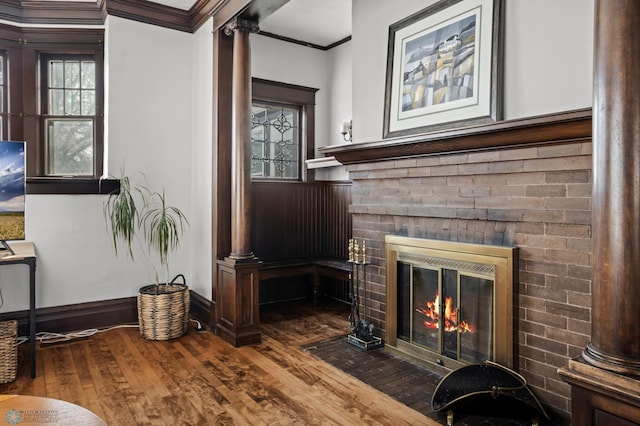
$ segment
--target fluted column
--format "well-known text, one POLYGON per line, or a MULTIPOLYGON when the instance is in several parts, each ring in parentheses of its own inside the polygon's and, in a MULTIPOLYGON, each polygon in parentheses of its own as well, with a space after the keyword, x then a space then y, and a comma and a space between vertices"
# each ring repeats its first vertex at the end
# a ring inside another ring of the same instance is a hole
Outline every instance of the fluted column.
POLYGON ((251 58, 249 38, 249 33, 258 31, 258 23, 237 17, 226 26, 225 31, 226 35, 233 35, 233 68, 232 91, 232 148, 231 191, 232 197, 231 204, 231 253, 229 257, 237 260, 253 258, 251 247, 251 108, 252 101, 251 84, 251 58))
POLYGON ((640 375, 640 310, 637 306, 640 296, 640 0, 596 0, 595 10, 593 120, 593 175, 592 212, 593 244, 592 339, 583 353, 583 357, 589 364, 617 373, 634 376, 640 375))

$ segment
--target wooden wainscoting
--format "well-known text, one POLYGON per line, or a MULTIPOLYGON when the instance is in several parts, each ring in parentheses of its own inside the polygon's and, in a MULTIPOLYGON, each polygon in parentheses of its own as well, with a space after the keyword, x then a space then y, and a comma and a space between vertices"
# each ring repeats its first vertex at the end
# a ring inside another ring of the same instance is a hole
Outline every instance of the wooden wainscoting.
POLYGON ((253 191, 253 210, 252 247, 256 256, 263 262, 307 258, 347 258, 348 240, 352 234, 351 219, 348 211, 351 200, 351 182, 274 182, 254 181, 252 185, 253 191))
POLYGON ((351 200, 351 182, 272 182, 258 181, 252 183, 253 193, 253 212, 252 245, 255 255, 261 260, 260 287, 260 304, 271 303, 287 300, 324 296, 336 298, 341 296, 332 293, 335 288, 341 289, 348 280, 348 272, 345 268, 348 255, 348 241, 352 234, 351 217, 348 210, 351 200), (343 285, 336 285, 334 281, 341 281, 343 285))

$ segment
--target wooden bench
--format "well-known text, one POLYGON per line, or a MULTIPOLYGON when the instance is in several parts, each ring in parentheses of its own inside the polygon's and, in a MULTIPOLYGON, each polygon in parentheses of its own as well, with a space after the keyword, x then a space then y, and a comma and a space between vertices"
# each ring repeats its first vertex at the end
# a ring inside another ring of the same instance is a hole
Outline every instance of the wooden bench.
POLYGON ((318 294, 322 277, 327 277, 345 281, 350 281, 350 265, 346 260, 332 259, 294 259, 283 261, 273 261, 261 262, 259 269, 259 277, 260 281, 278 278, 285 278, 299 276, 310 276, 313 284, 313 289, 314 301, 317 301, 318 294))

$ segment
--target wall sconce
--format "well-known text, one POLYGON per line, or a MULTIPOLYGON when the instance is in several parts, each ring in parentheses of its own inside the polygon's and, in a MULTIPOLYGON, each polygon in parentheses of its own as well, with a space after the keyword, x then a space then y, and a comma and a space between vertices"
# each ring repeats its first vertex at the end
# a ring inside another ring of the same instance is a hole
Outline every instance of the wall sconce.
POLYGON ((342 125, 342 129, 341 133, 345 141, 348 142, 352 140, 352 120, 348 121, 350 122, 344 122, 342 125))

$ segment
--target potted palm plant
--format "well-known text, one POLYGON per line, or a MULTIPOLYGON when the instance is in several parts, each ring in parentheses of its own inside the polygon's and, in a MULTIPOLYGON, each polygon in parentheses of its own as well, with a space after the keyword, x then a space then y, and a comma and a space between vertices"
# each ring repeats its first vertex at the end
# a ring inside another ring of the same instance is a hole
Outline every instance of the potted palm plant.
POLYGON ((125 244, 128 256, 134 261, 133 248, 133 241, 137 240, 146 243, 146 251, 151 255, 157 254, 161 271, 155 268, 155 284, 145 285, 138 290, 137 304, 140 333, 144 338, 152 340, 166 340, 179 337, 187 331, 189 319, 189 291, 183 275, 179 274, 169 282, 169 255, 180 247, 180 239, 189 223, 186 217, 179 208, 167 205, 165 192, 152 192, 145 184, 133 184, 129 176, 122 176, 120 180, 120 189, 109 194, 104 204, 104 213, 107 226, 112 238, 116 255, 120 244, 125 244))

